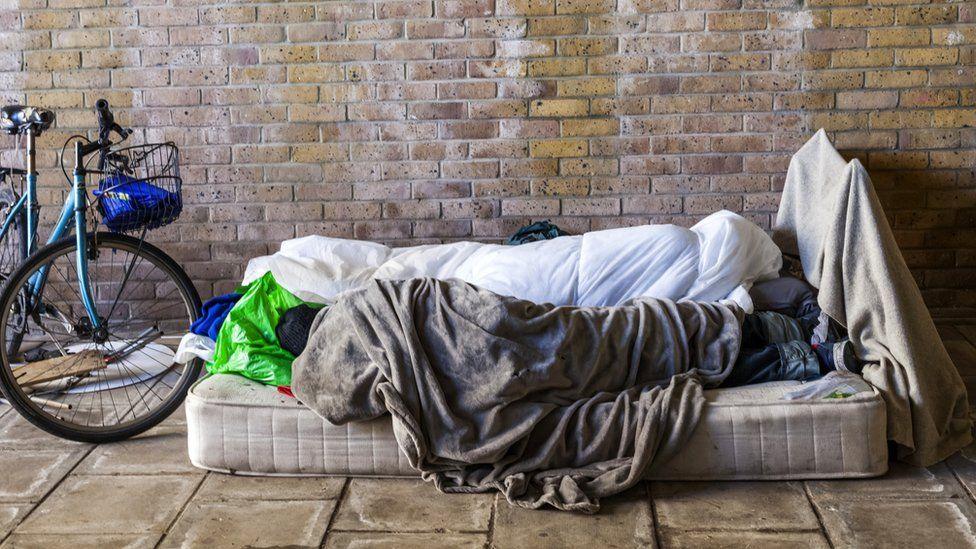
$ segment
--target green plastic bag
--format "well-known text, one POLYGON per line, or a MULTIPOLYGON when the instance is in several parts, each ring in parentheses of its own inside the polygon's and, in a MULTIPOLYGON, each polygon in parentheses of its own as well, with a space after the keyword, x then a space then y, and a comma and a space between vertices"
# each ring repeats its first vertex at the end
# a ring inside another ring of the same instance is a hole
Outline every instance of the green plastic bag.
MULTIPOLYGON (((243 295, 229 313, 219 330, 214 356, 207 366, 208 373, 234 373, 268 385, 287 386, 291 384, 291 369, 295 356, 281 348, 275 333, 280 316, 289 309, 305 303, 278 284, 270 272, 246 286, 236 290, 243 295)), ((320 305, 307 303, 314 307, 320 305)))

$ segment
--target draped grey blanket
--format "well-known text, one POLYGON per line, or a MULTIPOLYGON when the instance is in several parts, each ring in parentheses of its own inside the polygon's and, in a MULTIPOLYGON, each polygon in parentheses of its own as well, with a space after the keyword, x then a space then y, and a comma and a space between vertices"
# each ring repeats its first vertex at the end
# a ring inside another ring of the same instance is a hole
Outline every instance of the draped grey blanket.
POLYGON ((866 170, 857 159, 846 163, 821 129, 791 160, 773 237, 783 251, 800 256, 806 279, 819 290, 818 301, 824 312, 847 327, 858 357, 874 363, 865 367, 863 377, 882 392, 888 415, 888 437, 899 445, 898 458, 924 467, 941 460, 972 442, 972 425, 965 386, 944 347, 919 290, 903 258, 866 170))
POLYGON ((565 510, 596 512, 599 498, 620 492, 637 483, 649 468, 672 457, 693 432, 703 405, 702 385, 717 385, 730 373, 740 346, 742 311, 734 305, 650 300, 623 307, 582 308, 541 305, 495 294, 460 281, 417 280, 377 281, 344 297, 316 317, 306 349, 293 365, 293 389, 298 399, 329 422, 339 424, 391 414, 398 444, 413 466, 445 492, 502 491, 511 503, 532 508, 548 505, 565 510))

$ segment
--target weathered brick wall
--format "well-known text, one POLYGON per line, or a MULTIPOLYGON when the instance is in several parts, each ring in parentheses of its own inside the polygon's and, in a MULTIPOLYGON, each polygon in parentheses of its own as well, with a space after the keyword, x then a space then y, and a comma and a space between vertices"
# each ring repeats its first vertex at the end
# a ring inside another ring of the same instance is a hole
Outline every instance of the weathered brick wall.
MULTIPOLYGON (((126 124, 142 129, 139 139, 174 139, 183 149, 188 207, 180 223, 155 233, 154 239, 181 259, 206 293, 228 289, 240 277, 245 259, 275 248, 282 239, 313 233, 404 243, 501 238, 530 219, 549 218, 573 232, 651 222, 689 223, 721 207, 741 212, 768 227, 790 154, 819 127, 825 127, 846 155, 860 157, 871 171, 899 239, 931 306, 944 315, 976 312, 976 89, 974 3, 927 3, 916 0, 498 0, 428 0, 219 3, 196 1, 25 0, 4 2, 8 9, 0 14, 0 76, 4 101, 25 101, 58 109, 61 128, 44 139, 43 165, 54 166, 55 149, 67 134, 94 123, 89 109, 97 97, 108 97, 126 124)), ((51 173, 45 180, 49 200, 64 184, 51 173)))

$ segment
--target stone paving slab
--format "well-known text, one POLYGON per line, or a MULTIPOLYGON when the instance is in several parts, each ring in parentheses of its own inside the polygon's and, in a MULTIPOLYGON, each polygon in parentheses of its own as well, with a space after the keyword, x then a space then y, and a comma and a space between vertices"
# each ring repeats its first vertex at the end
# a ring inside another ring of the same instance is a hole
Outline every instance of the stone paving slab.
POLYGON ((61 481, 64 477, 83 457, 85 450, 77 447, 49 450, 0 451, 0 502, 37 502, 61 481))
POLYGON ((15 533, 3 544, 2 548, 35 549, 103 549, 107 548, 120 549, 150 549, 154 547, 159 539, 159 535, 26 535, 15 533))
POLYGON ((485 547, 487 542, 487 534, 421 533, 385 533, 363 532, 331 532, 328 537, 325 545, 326 549, 475 549, 481 549, 485 547))
POLYGON ((19 449, 37 449, 48 450, 64 448, 79 449, 88 449, 91 445, 66 440, 49 434, 34 426, 24 419, 15 411, 11 410, 0 418, 0 447, 6 450, 19 449))
POLYGON ((288 477, 255 477, 210 473, 193 499, 197 501, 258 500, 316 500, 337 499, 346 481, 345 477, 316 477, 310 478, 288 477))
POLYGON ((971 497, 976 497, 976 444, 975 442, 949 458, 946 462, 969 493, 971 497))
POLYGON ((976 515, 971 501, 966 499, 927 501, 834 501, 819 506, 825 527, 835 548, 883 547, 888 548, 914 548, 927 547, 943 549, 970 549, 976 546, 976 515))
POLYGON ((807 485, 813 499, 883 499, 900 498, 923 499, 941 499, 965 496, 963 489, 945 464, 941 463, 928 468, 920 468, 898 462, 891 462, 888 474, 880 478, 820 481, 808 481, 807 485))
POLYGON ((657 482, 650 485, 660 528, 682 530, 819 530, 819 523, 800 482, 657 482))
POLYGON ((553 510, 531 510, 512 506, 502 496, 498 496, 496 503, 493 540, 493 546, 499 549, 534 547, 576 547, 583 546, 623 548, 628 547, 651 547, 655 545, 652 511, 645 486, 640 485, 624 494, 601 500, 601 512, 594 515, 561 512, 553 510))
POLYGON ((671 531, 662 533, 662 545, 664 549, 696 549, 705 547, 716 549, 764 548, 789 549, 829 549, 828 541, 818 532, 710 532, 671 531))
POLYGON ((204 472, 191 464, 188 458, 185 428, 167 426, 156 428, 122 443, 104 444, 95 448, 79 466, 75 473, 80 474, 190 474, 203 476, 204 472))
POLYGON ((491 494, 440 494, 431 484, 420 480, 406 479, 380 479, 354 478, 350 481, 345 497, 341 503, 333 526, 333 530, 370 530, 408 532, 448 531, 453 532, 471 532, 488 530, 493 498, 491 494))
POLYGON ((16 531, 20 533, 67 534, 145 534, 149 532, 162 533, 181 510, 200 481, 197 477, 167 475, 153 476, 70 476, 35 510, 16 531))
POLYGON ((319 501, 238 501, 222 502, 190 503, 162 543, 161 547, 211 547, 232 548, 285 546, 290 547, 318 547, 324 536, 335 505, 335 500, 319 501))
POLYGON ((0 539, 10 533, 13 529, 21 520, 33 507, 33 505, 27 504, 5 504, 0 506, 0 539))

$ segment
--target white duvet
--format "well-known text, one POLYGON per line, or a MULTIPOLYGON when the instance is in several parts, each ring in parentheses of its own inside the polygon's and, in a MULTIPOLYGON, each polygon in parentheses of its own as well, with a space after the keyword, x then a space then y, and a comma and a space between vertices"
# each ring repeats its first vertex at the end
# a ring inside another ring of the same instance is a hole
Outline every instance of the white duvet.
MULTIPOLYGON (((754 282, 777 277, 781 264, 781 253, 768 235, 755 224, 732 212, 720 210, 688 229, 672 225, 649 225, 600 231, 514 246, 469 242, 394 248, 371 242, 316 236, 311 236, 284 241, 278 253, 253 259, 247 264, 243 284, 248 284, 270 271, 280 285, 307 302, 330 303, 341 293, 364 286, 371 279, 405 279, 417 277, 456 278, 498 293, 541 303, 584 306, 614 306, 639 298, 665 298, 673 300, 716 301, 731 300, 750 313, 754 307, 747 291, 754 282)), ((195 357, 211 360, 215 343, 204 336, 186 334, 174 359, 182 364, 195 357)))
POLYGON ((370 242, 315 236, 283 241, 279 253, 250 260, 245 273, 244 285, 271 271, 279 284, 307 302, 329 303, 344 291, 360 287, 371 279, 405 279, 417 277, 456 278, 498 293, 541 303, 584 306, 612 306, 643 297, 703 301, 733 300, 749 312, 753 308, 747 292, 754 281, 777 277, 781 264, 781 253, 764 230, 739 215, 721 210, 688 229, 672 225, 649 225, 600 231, 514 246, 469 242, 396 248, 370 242))

